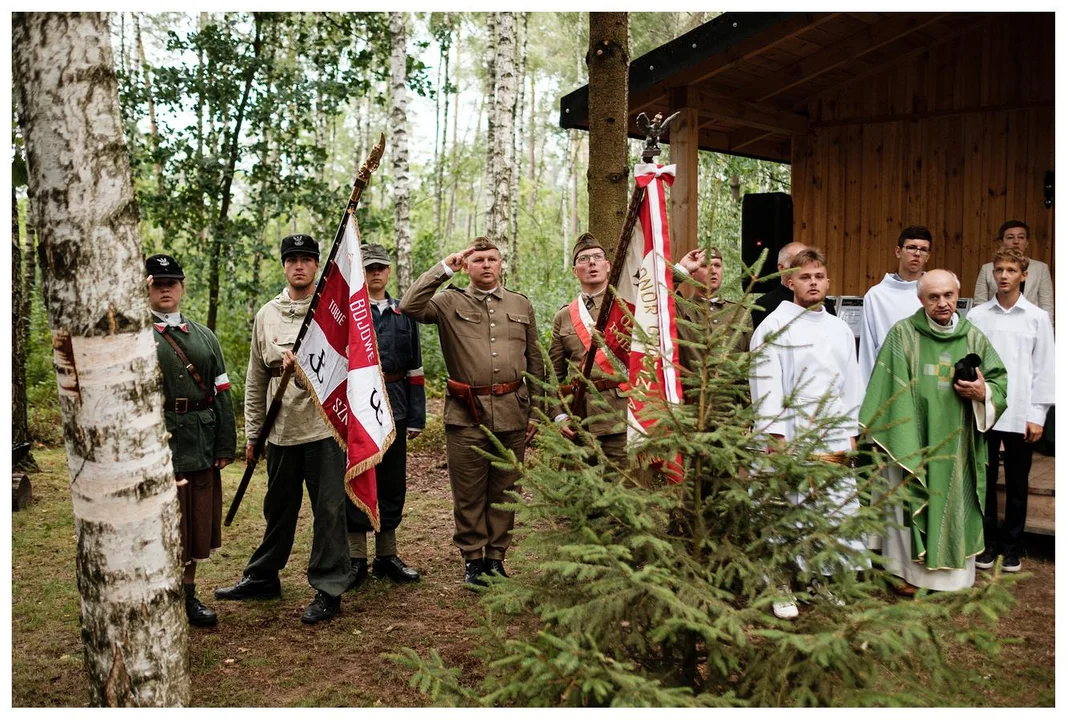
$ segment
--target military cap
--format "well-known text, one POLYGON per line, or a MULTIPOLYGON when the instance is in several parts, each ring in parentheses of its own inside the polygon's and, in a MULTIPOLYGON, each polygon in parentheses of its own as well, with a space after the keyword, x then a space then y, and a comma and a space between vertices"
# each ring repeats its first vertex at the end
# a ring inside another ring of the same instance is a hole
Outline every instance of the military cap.
POLYGON ((723 257, 718 248, 714 246, 710 246, 706 252, 706 259, 710 260, 714 258, 723 259, 723 257))
POLYGON ((155 254, 146 259, 145 265, 146 269, 146 274, 151 276, 155 279, 169 279, 184 280, 185 276, 179 263, 174 257, 164 254, 155 254))
POLYGON ((472 246, 475 251, 497 250, 499 252, 497 245, 488 238, 484 236, 479 236, 473 241, 472 246))
POLYGON ((313 256, 318 260, 320 255, 318 244, 312 236, 303 234, 297 234, 284 237, 281 242, 280 253, 280 257, 283 261, 288 255, 295 254, 303 254, 313 256))
POLYGON ((606 252, 604 247, 596 239, 593 235, 587 232, 580 235, 576 241, 572 256, 574 266, 577 256, 584 251, 594 249, 599 249, 606 252))
POLYGON ((365 268, 371 265, 383 265, 389 267, 392 263, 391 257, 386 249, 381 244, 364 244, 360 246, 363 260, 363 265, 365 268))

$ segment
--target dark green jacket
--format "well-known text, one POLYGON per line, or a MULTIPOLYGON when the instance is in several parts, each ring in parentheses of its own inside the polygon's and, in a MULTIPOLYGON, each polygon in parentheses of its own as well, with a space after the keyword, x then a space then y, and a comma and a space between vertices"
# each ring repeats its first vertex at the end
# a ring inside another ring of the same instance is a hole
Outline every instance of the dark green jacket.
POLYGON ((229 389, 229 383, 220 345, 214 334, 204 326, 189 320, 183 314, 181 326, 167 327, 157 320, 154 333, 166 404, 164 414, 175 473, 208 469, 216 458, 234 458, 237 440, 235 419, 229 389), (205 394, 198 386, 171 346, 161 334, 164 330, 172 336, 195 367, 213 398, 209 408, 179 414, 168 408, 176 398, 188 398, 191 402, 203 399, 205 394))

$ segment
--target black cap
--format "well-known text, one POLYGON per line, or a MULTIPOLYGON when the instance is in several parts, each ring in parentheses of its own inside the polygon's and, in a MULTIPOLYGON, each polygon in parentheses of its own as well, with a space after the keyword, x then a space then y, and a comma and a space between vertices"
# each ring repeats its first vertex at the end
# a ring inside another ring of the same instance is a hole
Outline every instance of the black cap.
POLYGON ((180 264, 174 257, 164 254, 157 254, 149 257, 145 262, 146 274, 151 276, 155 279, 169 279, 184 280, 185 276, 180 264))
POLYGON ((318 261, 320 255, 318 244, 312 236, 303 234, 295 234, 283 238, 281 242, 280 257, 283 261, 288 255, 295 254, 302 254, 312 256, 318 261))

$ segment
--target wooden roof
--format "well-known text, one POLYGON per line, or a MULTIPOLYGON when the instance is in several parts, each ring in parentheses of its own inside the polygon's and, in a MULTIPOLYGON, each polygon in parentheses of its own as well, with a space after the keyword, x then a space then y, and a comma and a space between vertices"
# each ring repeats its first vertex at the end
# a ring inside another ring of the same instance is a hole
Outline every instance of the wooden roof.
MULTIPOLYGON (((701 149, 789 163, 792 136, 806 132, 812 120, 807 109, 813 99, 859 82, 892 64, 948 40, 992 18, 988 13, 893 13, 859 12, 801 13, 771 12, 767 13, 726 13, 631 62, 629 73, 629 109, 628 124, 632 137, 640 138, 635 122, 638 112, 667 114, 683 107, 697 108, 700 119, 699 145, 701 149)), ((560 123, 561 128, 588 128, 588 84, 561 98, 560 123)))

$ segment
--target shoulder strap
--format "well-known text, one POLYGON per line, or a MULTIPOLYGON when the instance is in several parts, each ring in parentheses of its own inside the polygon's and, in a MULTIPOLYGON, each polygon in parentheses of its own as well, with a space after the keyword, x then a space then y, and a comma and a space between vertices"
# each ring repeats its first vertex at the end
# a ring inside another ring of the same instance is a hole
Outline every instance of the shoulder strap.
POLYGON ((197 370, 168 331, 169 328, 165 326, 160 333, 171 346, 178 358, 208 400, 214 395, 209 390, 197 370))

